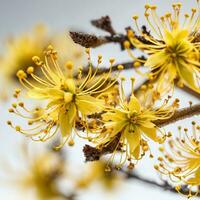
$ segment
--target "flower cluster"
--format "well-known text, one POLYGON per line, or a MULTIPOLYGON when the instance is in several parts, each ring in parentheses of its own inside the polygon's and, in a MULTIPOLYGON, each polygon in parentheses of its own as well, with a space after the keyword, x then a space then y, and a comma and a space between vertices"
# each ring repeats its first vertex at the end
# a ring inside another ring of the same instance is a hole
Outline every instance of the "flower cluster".
MULTIPOLYGON (((200 4, 197 10, 192 8, 191 15, 185 13, 183 24, 181 20, 181 3, 172 4, 173 12, 159 17, 155 5, 146 5, 144 15, 150 28, 150 32, 144 25, 141 29, 138 24, 138 16, 132 16, 138 32, 128 27, 122 42, 133 60, 133 69, 140 74, 145 76, 147 80, 137 88, 135 86, 136 78, 131 76, 129 88, 125 88, 124 84, 126 79, 119 76, 119 72, 125 69, 125 64, 114 65, 115 59, 109 59, 110 66, 101 70, 102 56, 99 54, 96 66, 92 64, 89 47, 85 51, 88 58, 88 64, 84 67, 69 59, 66 63, 59 61, 60 52, 56 51, 52 45, 44 49, 44 45, 37 51, 27 54, 22 52, 22 57, 27 62, 19 62, 22 67, 16 74, 20 83, 25 89, 25 95, 29 100, 38 102, 37 107, 25 105, 25 101, 21 99, 21 89, 16 89, 14 95, 15 101, 8 111, 25 120, 27 124, 23 127, 12 121, 7 121, 8 125, 20 133, 36 141, 46 141, 52 138, 60 138, 60 143, 54 148, 58 150, 66 144, 73 146, 75 142, 75 137, 82 138, 93 146, 85 145, 84 152, 87 160, 97 160, 105 154, 111 154, 107 162, 94 163, 94 168, 79 181, 77 187, 86 187, 97 178, 104 180, 107 186, 112 186, 112 174, 108 174, 113 166, 119 169, 128 163, 128 168, 132 169, 147 153, 151 159, 156 155, 151 152, 151 143, 164 145, 159 149, 164 155, 158 158, 159 164, 154 168, 163 175, 168 176, 175 186, 177 191, 184 194, 188 191, 188 197, 199 194, 200 176, 200 153, 199 126, 193 121, 192 134, 190 135, 188 129, 178 128, 179 136, 174 139, 176 133, 167 132, 162 127, 179 119, 200 113, 199 105, 193 106, 191 101, 189 108, 177 111, 179 104, 179 99, 175 97, 174 90, 176 85, 199 97, 200 91, 200 36, 199 32, 200 24, 200 4), (146 55, 138 58, 133 53, 133 49, 137 49, 146 55), (143 65, 149 67, 149 71, 142 73, 139 69, 143 65), (91 153, 91 157, 86 156, 87 152, 91 153), (126 94, 128 89, 131 90, 128 96, 126 94), (181 185, 185 185, 184 190, 181 185)), ((105 29, 105 25, 112 27, 108 16, 92 22, 99 28, 105 29)), ((111 39, 116 42, 119 38, 114 38, 114 33, 111 37, 101 38, 107 40, 111 39)), ((33 166, 34 175, 38 173, 37 166, 33 166)), ((35 182, 35 178, 31 177, 27 184, 35 182)), ((97 36, 91 36, 89 43, 94 39, 98 40, 97 36)), ((88 34, 81 34, 82 38, 88 38, 88 34)), ((39 48, 31 47, 31 51, 39 48)), ((41 185, 39 180, 36 185, 41 185)), ((61 54, 61 60, 65 57, 61 54)), ((78 58, 81 54, 76 54, 78 58)), ((21 56, 16 55, 17 59, 21 56)), ((43 177, 39 178, 43 181, 43 177)))

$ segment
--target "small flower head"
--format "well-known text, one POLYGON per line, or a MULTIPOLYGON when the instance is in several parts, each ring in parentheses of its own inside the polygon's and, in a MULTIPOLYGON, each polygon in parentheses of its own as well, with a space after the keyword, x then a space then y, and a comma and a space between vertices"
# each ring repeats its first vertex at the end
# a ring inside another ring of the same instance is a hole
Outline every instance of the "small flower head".
MULTIPOLYGON (((113 144, 113 151, 112 155, 110 159, 113 160, 118 150, 121 151, 121 158, 119 163, 116 167, 121 167, 127 160, 131 161, 129 166, 131 169, 134 165, 132 161, 137 161, 141 159, 149 149, 148 140, 152 140, 155 142, 162 143, 165 139, 166 136, 164 132, 161 131, 159 127, 156 126, 156 120, 166 119, 171 117, 174 113, 176 105, 167 106, 168 100, 165 101, 162 106, 154 109, 153 105, 150 107, 146 107, 140 103, 133 93, 134 84, 134 80, 132 77, 132 93, 129 100, 125 96, 123 87, 121 84, 122 92, 121 90, 120 102, 118 106, 112 107, 108 107, 106 113, 102 115, 103 127, 96 136, 93 141, 98 144, 97 148, 102 148, 109 144, 113 144)), ((123 79, 122 82, 123 85, 123 79)))
POLYGON ((77 65, 83 64, 84 60, 85 62, 83 48, 80 47, 72 42, 71 38, 65 33, 61 34, 56 34, 52 35, 47 32, 47 27, 42 24, 37 24, 31 32, 27 32, 21 35, 16 37, 12 37, 8 40, 5 53, 1 55, 0 64, 0 71, 7 79, 11 79, 16 80, 15 73, 20 69, 26 70, 27 66, 35 66, 35 64, 31 58, 35 55, 37 55, 43 59, 43 50, 47 47, 49 43, 53 44, 58 51, 60 56, 60 61, 59 59, 60 64, 64 64, 65 60, 72 60, 77 65), (66 49, 70 49, 67 55, 62 52, 66 52, 66 49))
POLYGON ((29 173, 25 174, 22 179, 21 182, 23 188, 27 190, 28 189, 34 189, 39 199, 43 200, 44 199, 49 199, 54 198, 59 196, 59 192, 56 183, 63 173, 63 166, 64 168, 63 162, 60 158, 52 153, 48 153, 41 155, 36 159, 34 161, 30 167, 29 169, 29 173))
POLYGON ((179 136, 175 138, 170 138, 167 145, 160 148, 160 150, 163 156, 158 158, 159 162, 160 162, 158 166, 157 164, 154 169, 158 170, 162 174, 168 176, 172 182, 172 183, 176 183, 176 187, 177 191, 181 193, 181 185, 188 185, 188 197, 199 194, 200 176, 200 138, 199 140, 200 127, 194 122, 192 122, 192 127, 191 131, 186 128, 182 129, 181 127, 178 127, 179 136))
POLYGON ((15 76, 16 72, 20 69, 25 69, 25 67, 30 66, 34 64, 32 60, 31 61, 31 57, 35 55, 39 55, 41 56, 45 46, 46 46, 48 41, 46 28, 43 24, 38 24, 31 33, 27 33, 15 38, 15 37, 9 39, 7 45, 7 51, 4 56, 2 54, 0 62, 1 68, 1 73, 8 78, 15 78, 15 76))
POLYGON ((102 160, 101 160, 90 163, 87 163, 86 169, 85 172, 77 182, 77 187, 82 189, 90 187, 93 183, 97 182, 101 184, 106 190, 110 190, 114 189, 123 177, 118 174, 116 170, 110 171, 106 171, 106 161, 102 160))
MULTIPOLYGON (((200 10, 192 9, 190 17, 187 13, 185 16, 185 20, 183 24, 181 24, 180 15, 181 9, 181 5, 181 3, 173 4, 173 13, 167 13, 161 17, 158 16, 156 10, 156 6, 149 5, 145 6, 145 17, 148 24, 152 32, 148 32, 146 29, 140 30, 137 21, 138 21, 136 17, 133 18, 140 35, 141 36, 137 36, 133 31, 129 30, 128 36, 131 43, 137 48, 141 50, 148 55, 147 60, 145 61, 139 60, 139 61, 144 63, 144 65, 151 68, 151 73, 147 75, 152 81, 155 85, 158 92, 162 94, 172 89, 175 82, 180 86, 186 85, 196 92, 200 93, 200 72, 199 51, 200 47, 199 42, 199 33, 198 31, 200 27, 199 23, 200 17, 200 10)), ((138 60, 134 56, 130 49, 126 47, 130 55, 134 60, 138 60)))
POLYGON ((20 195, 24 194, 24 193, 30 196, 30 191, 32 195, 34 195, 35 199, 42 200, 58 199, 62 197, 62 195, 58 184, 61 179, 61 177, 66 175, 65 168, 65 161, 62 155, 49 149, 43 149, 39 148, 40 150, 33 148, 31 148, 25 144, 23 144, 16 150, 19 150, 17 155, 20 159, 20 163, 16 165, 12 165, 13 163, 9 160, 5 160, 1 164, 1 171, 5 172, 1 175, 1 179, 5 180, 5 182, 9 181, 15 187, 17 187, 20 192, 20 195))
MULTIPOLYGON (((105 106, 105 102, 103 98, 100 97, 102 93, 106 92, 116 84, 116 79, 111 74, 112 66, 110 67, 110 71, 102 76, 96 77, 98 66, 97 66, 95 71, 90 62, 88 73, 84 78, 82 75, 82 69, 80 67, 76 78, 74 78, 73 67, 73 63, 69 61, 66 65, 66 73, 59 66, 57 60, 57 52, 50 45, 45 52, 45 61, 43 61, 38 57, 34 55, 33 60, 37 66, 42 72, 38 75, 34 73, 34 67, 28 67, 26 71, 20 70, 18 71, 17 76, 20 82, 27 90, 27 94, 30 99, 36 99, 45 104, 40 110, 36 109, 32 111, 25 107, 23 103, 17 103, 13 104, 9 112, 14 113, 28 120, 28 124, 32 127, 27 129, 23 129, 19 126, 13 127, 19 132, 38 140, 45 141, 56 135, 60 130, 62 138, 61 146, 63 146, 66 141, 73 140, 74 136, 73 129, 77 134, 77 124, 82 126, 83 130, 89 131, 89 127, 87 121, 87 116, 93 114, 103 111, 105 106), (32 77, 33 81, 27 80, 27 74, 32 77)), ((15 92, 14 96, 18 97, 20 95, 15 92)))

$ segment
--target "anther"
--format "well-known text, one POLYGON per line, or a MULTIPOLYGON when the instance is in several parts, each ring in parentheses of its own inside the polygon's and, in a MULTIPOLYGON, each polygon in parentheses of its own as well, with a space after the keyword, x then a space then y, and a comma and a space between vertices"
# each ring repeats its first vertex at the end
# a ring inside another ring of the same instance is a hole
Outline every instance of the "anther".
POLYGON ((109 61, 112 66, 115 61, 115 59, 114 58, 110 58, 109 61))
POLYGON ((14 109, 12 108, 11 108, 7 110, 11 113, 14 113, 14 109))
POLYGON ((86 48, 85 51, 89 56, 90 53, 90 48, 86 48))
POLYGON ((34 71, 34 67, 30 66, 30 68, 29 66, 26 72, 28 73, 26 74, 32 74, 34 71))
POLYGON ((117 68, 119 70, 123 70, 124 68, 124 66, 122 65, 118 65, 117 68))
POLYGON ((154 169, 157 170, 159 170, 159 166, 158 165, 154 165, 154 169))
POLYGON ((23 70, 19 70, 16 75, 18 75, 16 76, 20 79, 25 79, 26 78, 26 74, 23 70))
POLYGON ((11 121, 7 121, 7 123, 10 127, 12 124, 12 122, 11 121))
POLYGON ((133 18, 131 19, 137 20, 139 17, 136 15, 135 15, 131 17, 133 18))
POLYGON ((41 59, 37 56, 33 56, 32 59, 35 63, 38 63, 40 60, 41 59))
POLYGON ((134 67, 137 68, 141 66, 141 63, 139 61, 135 61, 133 64, 134 67))
POLYGON ((12 106, 13 108, 17 108, 17 104, 15 103, 13 103, 12 106))
POLYGON ((18 104, 20 107, 24 107, 24 103, 23 102, 19 102, 18 104))
POLYGON ((16 131, 20 132, 21 131, 21 127, 20 126, 16 126, 15 129, 16 131))
POLYGON ((75 144, 73 139, 71 138, 68 142, 69 147, 70 146, 74 146, 74 144, 75 144))
POLYGON ((123 43, 124 47, 124 48, 129 49, 130 47, 130 42, 128 41, 126 41, 123 43))
POLYGON ((74 63, 71 61, 67 61, 65 65, 68 70, 72 70, 74 66, 74 63))

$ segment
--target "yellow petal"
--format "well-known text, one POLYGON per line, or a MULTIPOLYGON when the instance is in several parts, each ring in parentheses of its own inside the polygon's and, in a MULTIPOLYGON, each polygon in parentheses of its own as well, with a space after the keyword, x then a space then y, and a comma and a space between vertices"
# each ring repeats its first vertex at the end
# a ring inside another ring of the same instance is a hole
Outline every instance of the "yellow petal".
POLYGON ((138 145, 135 150, 134 149, 133 156, 136 157, 134 158, 138 160, 140 156, 140 145, 138 145))
POLYGON ((195 82, 195 80, 194 76, 195 72, 190 68, 188 68, 187 63, 186 65, 183 61, 179 61, 179 63, 177 64, 180 77, 181 77, 185 85, 186 85, 195 91, 199 93, 200 93, 200 89, 195 82))
POLYGON ((184 29, 179 30, 179 28, 175 34, 176 43, 177 42, 181 41, 186 38, 189 34, 188 30, 184 29))
POLYGON ((59 99, 54 99, 48 103, 46 107, 48 110, 51 106, 52 107, 56 105, 57 106, 61 104, 63 104, 63 100, 59 99))
POLYGON ((134 111, 139 112, 141 108, 140 104, 137 98, 133 95, 131 95, 129 105, 128 103, 128 107, 130 111, 134 111))
POLYGON ((156 128, 149 128, 142 126, 140 128, 146 136, 153 140, 153 141, 158 142, 158 136, 157 138, 156 128))
POLYGON ((108 112, 102 115, 102 119, 105 121, 123 121, 127 119, 126 116, 127 116, 126 113, 122 112, 108 112))
POLYGON ((165 29, 164 32, 164 39, 165 43, 169 46, 173 46, 174 39, 173 35, 175 35, 173 33, 168 31, 168 30, 165 29))
POLYGON ((62 90, 54 88, 48 88, 50 89, 43 89, 46 90, 46 91, 49 96, 49 97, 53 98, 62 99, 64 95, 64 92, 62 90))
POLYGON ((71 93, 75 93, 76 88, 75 83, 73 79, 67 79, 66 83, 67 87, 71 93))
POLYGON ((136 128, 135 131, 136 132, 129 132, 129 127, 126 127, 125 132, 124 130, 125 137, 127 140, 129 148, 129 151, 130 155, 136 156, 134 154, 134 152, 139 145, 140 145, 140 141, 141 137, 140 130, 136 128))
POLYGON ((166 55, 164 51, 160 51, 160 52, 150 55, 145 63, 145 66, 148 67, 152 67, 161 66, 165 64, 167 59, 168 59, 168 56, 166 55))
POLYGON ((72 124, 70 122, 69 116, 67 112, 63 113, 61 113, 59 117, 59 121, 61 133, 63 137, 66 137, 70 135, 72 128, 72 124))
POLYGON ((81 96, 77 96, 76 99, 76 104, 80 112, 84 115, 89 115, 97 112, 101 112, 104 108, 104 101, 88 95, 85 95, 81 96))
POLYGON ((155 126, 155 124, 149 121, 145 120, 143 122, 141 121, 140 123, 142 127, 150 128, 154 128, 155 126))
POLYGON ((195 176, 187 180, 187 183, 193 185, 199 185, 200 183, 200 166, 196 171, 194 175, 195 176))
POLYGON ((77 112, 76 107, 74 103, 71 103, 69 107, 68 114, 70 121, 69 119, 69 123, 74 124, 75 119, 77 115, 77 112))
POLYGON ((42 99, 40 100, 44 99, 47 99, 48 97, 48 96, 47 92, 43 89, 35 88, 36 89, 32 89, 28 91, 28 96, 34 99, 42 99))

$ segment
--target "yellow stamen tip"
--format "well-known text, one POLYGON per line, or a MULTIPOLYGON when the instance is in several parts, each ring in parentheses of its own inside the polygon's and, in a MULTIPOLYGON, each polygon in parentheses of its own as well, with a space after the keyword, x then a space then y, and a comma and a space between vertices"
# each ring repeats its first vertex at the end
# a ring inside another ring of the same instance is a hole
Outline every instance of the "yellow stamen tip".
POLYGON ((130 47, 130 42, 128 41, 126 41, 123 43, 124 47, 124 48, 129 49, 130 47))
POLYGON ((85 51, 87 54, 90 54, 90 48, 86 48, 85 51))
POLYGON ((74 65, 75 64, 71 61, 67 61, 65 65, 68 70, 69 70, 73 69, 74 65))
POLYGON ((17 77, 20 79, 22 79, 26 78, 26 74, 23 70, 19 70, 17 73, 17 77))
POLYGON ((151 8, 153 10, 154 10, 158 7, 156 5, 152 5, 151 8))
POLYGON ((109 61, 111 65, 115 62, 115 59, 114 58, 110 58, 110 60, 109 61))
POLYGON ((69 146, 74 146, 74 144, 75 144, 73 139, 70 139, 68 143, 69 146))
POLYGON ((33 56, 32 59, 34 62, 39 62, 40 60, 41 59, 37 56, 33 56))
POLYGON ((159 170, 159 166, 158 165, 154 165, 154 169, 157 170, 159 170))
POLYGON ((122 80, 120 81, 125 81, 127 79, 124 77, 119 78, 122 80))
POLYGON ((124 66, 123 65, 119 65, 117 66, 118 70, 123 70, 124 68, 124 66))
POLYGON ((127 32, 127 35, 129 38, 134 37, 134 32, 133 31, 129 29, 127 32))
POLYGON ((136 60, 133 64, 134 67, 137 68, 141 66, 141 63, 137 61, 136 60))
POLYGON ((19 132, 21 129, 21 127, 20 126, 16 126, 15 129, 15 130, 19 132))
POLYGON ((149 9, 151 6, 148 4, 146 4, 145 7, 145 9, 149 9))
POLYGON ((30 66, 30 68, 29 66, 26 72, 28 73, 26 74, 32 74, 34 71, 34 67, 30 66))
POLYGON ((48 45, 47 50, 53 51, 52 50, 54 49, 52 45, 48 45))
POLYGON ((131 17, 133 18, 131 19, 137 20, 139 17, 136 15, 135 15, 131 17))

